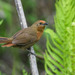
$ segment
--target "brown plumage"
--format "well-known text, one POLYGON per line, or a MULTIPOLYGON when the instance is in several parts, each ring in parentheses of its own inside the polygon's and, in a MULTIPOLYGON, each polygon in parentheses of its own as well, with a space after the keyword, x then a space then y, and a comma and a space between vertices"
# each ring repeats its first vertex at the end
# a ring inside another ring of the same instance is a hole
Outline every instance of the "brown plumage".
POLYGON ((40 20, 36 22, 31 26, 27 28, 25 28, 21 30, 12 36, 13 37, 8 38, 4 37, 0 37, 0 43, 5 43, 5 44, 1 46, 3 47, 12 47, 10 46, 15 47, 25 48, 24 49, 28 48, 36 43, 41 37, 43 33, 45 26, 46 25, 48 24, 44 21, 42 20, 40 20))

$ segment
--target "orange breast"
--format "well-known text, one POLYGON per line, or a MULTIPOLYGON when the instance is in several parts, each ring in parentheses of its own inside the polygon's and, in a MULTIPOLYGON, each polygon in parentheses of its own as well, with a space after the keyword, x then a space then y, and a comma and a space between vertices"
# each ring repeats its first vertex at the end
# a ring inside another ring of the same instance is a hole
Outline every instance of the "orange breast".
POLYGON ((37 39, 38 41, 41 37, 43 33, 43 31, 41 32, 38 31, 37 34, 37 38, 39 39, 37 39))

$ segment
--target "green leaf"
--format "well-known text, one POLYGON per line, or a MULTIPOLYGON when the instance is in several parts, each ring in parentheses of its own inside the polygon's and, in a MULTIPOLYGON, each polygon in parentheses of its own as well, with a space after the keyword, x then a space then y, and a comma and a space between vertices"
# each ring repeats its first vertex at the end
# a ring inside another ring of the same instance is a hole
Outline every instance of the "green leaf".
POLYGON ((0 22, 0 25, 2 25, 3 21, 2 19, 0 22))
POLYGON ((55 22, 55 26, 56 32, 55 32, 51 29, 46 29, 45 31, 45 35, 47 40, 46 45, 47 50, 45 52, 45 57, 44 55, 45 62, 45 66, 46 74, 51 75, 74 75, 75 73, 75 0, 56 0, 56 5, 55 3, 56 9, 56 16, 54 18, 55 22))
POLYGON ((23 75, 28 75, 28 74, 24 68, 22 71, 23 75))

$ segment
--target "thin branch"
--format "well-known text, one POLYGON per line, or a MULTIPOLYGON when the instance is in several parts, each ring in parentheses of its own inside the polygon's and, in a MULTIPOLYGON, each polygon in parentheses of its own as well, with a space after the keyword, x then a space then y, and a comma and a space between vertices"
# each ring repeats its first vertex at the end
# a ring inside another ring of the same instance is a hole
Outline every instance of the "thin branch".
POLYGON ((15 3, 17 11, 19 17, 20 23, 22 28, 27 28, 27 24, 26 20, 23 9, 22 5, 21 0, 15 0, 15 3))
MULTIPOLYGON (((15 3, 18 14, 20 22, 22 28, 27 28, 27 25, 25 16, 23 10, 22 3, 21 5, 21 0, 15 0, 15 3)), ((32 74, 33 75, 39 75, 37 65, 36 61, 36 57, 34 55, 30 54, 29 59, 30 59, 30 63, 32 74)), ((35 55, 34 49, 33 51, 33 47, 31 47, 31 53, 32 51, 35 55)))
POLYGON ((36 55, 36 57, 42 60, 44 60, 44 57, 39 55, 36 55))

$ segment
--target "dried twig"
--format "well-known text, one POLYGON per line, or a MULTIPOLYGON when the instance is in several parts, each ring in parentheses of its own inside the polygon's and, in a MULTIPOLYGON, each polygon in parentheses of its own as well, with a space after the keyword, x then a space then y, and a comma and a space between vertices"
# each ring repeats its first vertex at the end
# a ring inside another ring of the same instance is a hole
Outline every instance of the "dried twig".
MULTIPOLYGON (((27 28, 27 26, 26 19, 24 14, 23 9, 21 2, 21 0, 15 0, 15 3, 18 14, 20 22, 22 28, 27 28)), ((39 75, 37 66, 36 61, 36 57, 34 55, 30 54, 29 59, 30 59, 30 63, 32 74, 33 75, 39 75)), ((31 47, 31 53, 32 51, 35 55, 34 49, 33 51, 33 47, 31 47)))

